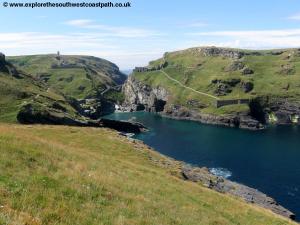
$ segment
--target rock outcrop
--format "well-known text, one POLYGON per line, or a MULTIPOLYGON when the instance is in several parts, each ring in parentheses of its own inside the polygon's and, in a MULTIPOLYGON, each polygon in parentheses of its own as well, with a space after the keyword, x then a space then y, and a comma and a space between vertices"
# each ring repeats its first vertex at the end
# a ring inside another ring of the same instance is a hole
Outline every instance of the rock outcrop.
POLYGON ((244 53, 238 50, 226 48, 220 48, 212 46, 213 47, 207 47, 193 48, 193 50, 195 50, 199 52, 205 56, 217 56, 226 57, 234 59, 239 59, 243 57, 244 55, 244 53))
POLYGON ((245 75, 250 75, 254 73, 255 72, 251 69, 247 67, 246 67, 242 70, 242 74, 245 75))
POLYGON ((224 96, 232 92, 232 88, 233 88, 242 81, 240 80, 242 79, 231 79, 227 80, 215 79, 211 81, 212 85, 214 85, 216 86, 215 91, 214 90, 215 95, 220 96, 224 96))
POLYGON ((4 54, 0 52, 0 62, 6 61, 5 60, 5 55, 4 54))
POLYGON ((245 200, 246 202, 255 204, 272 211, 275 213, 293 220, 295 219, 295 214, 290 211, 277 203, 274 199, 261 192, 257 190, 244 185, 226 179, 222 177, 216 176, 210 173, 207 168, 202 168, 192 167, 185 164, 182 168, 182 176, 187 180, 195 182, 199 182, 205 186, 216 191, 223 193, 227 193, 241 198, 245 200))
POLYGON ((148 85, 138 81, 132 76, 130 76, 126 82, 123 87, 123 92, 125 96, 125 100, 123 106, 124 110, 129 111, 136 111, 143 110, 151 112, 159 112, 163 111, 166 103, 168 99, 168 92, 163 88, 158 86, 158 87, 153 88, 148 85))
POLYGON ((17 116, 18 121, 23 124, 41 124, 64 125, 72 126, 93 127, 104 127, 113 129, 121 132, 132 133, 139 133, 147 129, 143 124, 135 122, 127 121, 121 121, 106 119, 102 118, 98 120, 92 120, 85 118, 81 117, 77 117, 73 115, 66 113, 64 109, 61 105, 57 104, 51 107, 30 103, 23 106, 22 107, 17 116))
MULTIPOLYGON (((270 107, 266 109, 266 113, 269 114, 273 114, 275 118, 275 121, 271 121, 269 122, 274 122, 277 124, 285 125, 288 124, 296 124, 300 125, 300 102, 289 102, 285 100, 278 100, 278 101, 270 103, 270 107)), ((271 118, 267 118, 268 121, 271 118)))
POLYGON ((32 103, 28 103, 30 104, 23 105, 18 113, 17 118, 18 121, 23 124, 49 124, 60 125, 81 126, 88 126, 88 122, 76 118, 66 113, 62 110, 57 108, 52 108, 45 106, 32 103))
MULTIPOLYGON (((176 105, 168 104, 168 92, 164 88, 160 87, 153 88, 148 85, 141 82, 137 80, 131 75, 126 82, 123 87, 123 92, 125 96, 125 100, 122 107, 122 110, 127 111, 141 111, 158 112, 165 116, 172 118, 177 119, 189 120, 198 121, 202 123, 241 128, 246 129, 254 130, 263 129, 264 127, 261 123, 250 115, 246 114, 242 114, 230 115, 222 116, 202 113, 197 110, 192 110, 180 105, 176 105)), ((229 86, 232 85, 237 85, 241 81, 238 79, 231 79, 233 80, 223 81, 226 83, 221 83, 229 86)), ((216 80, 211 83, 220 83, 220 80, 216 80)))
POLYGON ((244 82, 244 80, 241 84, 242 88, 245 93, 247 93, 253 90, 254 86, 254 84, 252 82, 248 81, 244 82))
POLYGON ((278 98, 280 99, 273 99, 269 97, 259 97, 254 99, 250 103, 250 107, 251 115, 259 121, 263 123, 271 124, 288 125, 297 124, 295 125, 300 125, 300 102, 296 101, 289 101, 286 99, 278 98))
POLYGON ((6 73, 16 78, 22 78, 23 76, 23 75, 19 73, 15 67, 10 63, 6 61, 5 56, 4 54, 0 52, 0 72, 6 73))
POLYGON ((224 72, 229 72, 241 70, 245 67, 244 63, 242 61, 236 60, 237 61, 233 61, 233 63, 229 65, 229 66, 224 69, 226 71, 224 72))
POLYGON ((8 71, 5 65, 6 65, 5 56, 4 54, 0 52, 0 72, 8 72, 8 71))
POLYGON ((169 105, 168 105, 162 114, 170 118, 179 119, 197 121, 201 122, 201 123, 217 125, 222 126, 242 128, 242 129, 257 130, 264 129, 264 126, 259 121, 255 119, 251 116, 247 114, 225 115, 224 116, 218 115, 206 114, 195 110, 191 110, 181 106, 169 105))
POLYGON ((142 124, 137 122, 129 121, 122 121, 107 119, 101 118, 98 123, 101 126, 113 129, 121 132, 130 133, 139 133, 146 130, 148 129, 142 124))

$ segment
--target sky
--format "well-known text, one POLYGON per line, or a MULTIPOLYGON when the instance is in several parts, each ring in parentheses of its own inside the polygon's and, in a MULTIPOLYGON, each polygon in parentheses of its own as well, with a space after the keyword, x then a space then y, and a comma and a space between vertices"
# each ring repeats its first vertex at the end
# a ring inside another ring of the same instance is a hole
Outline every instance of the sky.
MULTIPOLYGON (((300 0, 228 0, 224 1, 220 0, 130 0, 131 8, 21 8, 2 7, 3 0, 0 0, 0 51, 7 55, 22 55, 55 53, 59 51, 63 54, 91 55, 107 59, 115 63, 123 70, 131 69, 137 66, 147 65, 149 61, 159 58, 166 52, 201 46, 214 46, 253 49, 266 49, 300 47, 300 0)), ((41 1, 37 0, 5 0, 9 2, 47 2, 48 0, 41 1)), ((66 2, 64 0, 49 0, 52 2, 66 2)), ((117 0, 112 2, 126 2, 129 0, 117 0)), ((85 0, 85 2, 99 2, 96 0, 85 0)), ((82 0, 65 0, 75 2, 82 2, 82 0)))

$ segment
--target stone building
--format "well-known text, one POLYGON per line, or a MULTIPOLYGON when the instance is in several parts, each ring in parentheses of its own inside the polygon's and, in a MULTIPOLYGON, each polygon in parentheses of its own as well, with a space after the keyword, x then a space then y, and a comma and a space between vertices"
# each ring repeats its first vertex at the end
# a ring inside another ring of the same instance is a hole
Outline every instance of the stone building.
POLYGON ((134 72, 145 72, 149 70, 147 67, 135 67, 134 72))

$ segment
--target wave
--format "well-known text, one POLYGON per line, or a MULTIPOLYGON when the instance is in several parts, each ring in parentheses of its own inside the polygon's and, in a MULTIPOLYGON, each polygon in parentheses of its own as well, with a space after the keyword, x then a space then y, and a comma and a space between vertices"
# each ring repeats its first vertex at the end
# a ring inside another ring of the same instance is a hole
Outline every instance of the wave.
POLYGON ((225 168, 209 168, 209 170, 213 175, 218 176, 225 178, 228 178, 232 176, 232 172, 225 168))

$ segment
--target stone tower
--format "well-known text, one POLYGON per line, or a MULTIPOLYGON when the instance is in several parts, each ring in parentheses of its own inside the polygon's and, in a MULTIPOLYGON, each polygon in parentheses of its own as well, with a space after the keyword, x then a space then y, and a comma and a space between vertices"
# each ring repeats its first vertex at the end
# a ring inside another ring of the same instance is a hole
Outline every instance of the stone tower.
POLYGON ((59 60, 61 59, 60 53, 61 52, 57 51, 56 59, 59 60))

